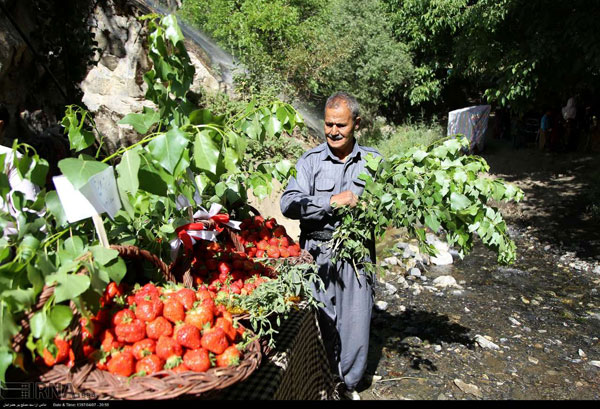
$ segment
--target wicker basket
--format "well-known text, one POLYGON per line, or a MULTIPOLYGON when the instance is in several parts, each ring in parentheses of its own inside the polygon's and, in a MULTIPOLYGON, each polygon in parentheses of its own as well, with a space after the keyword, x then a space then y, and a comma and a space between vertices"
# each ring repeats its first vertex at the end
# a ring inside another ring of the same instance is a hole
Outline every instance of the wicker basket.
POLYGON ((93 363, 88 362, 81 366, 77 366, 71 370, 64 365, 60 365, 40 376, 39 380, 49 387, 59 384, 69 384, 76 393, 98 399, 158 400, 175 398, 183 396, 198 395, 208 392, 223 389, 243 380, 256 370, 260 364, 262 356, 261 346, 256 338, 246 347, 238 366, 222 368, 212 368, 205 372, 190 372, 175 373, 165 370, 146 376, 128 378, 97 369, 93 363))
MULTIPOLYGON (((212 368, 203 373, 190 371, 179 373, 164 370, 148 376, 127 378, 95 368, 95 364, 84 358, 78 360, 72 368, 62 364, 47 368, 43 366, 35 366, 27 378, 28 381, 35 381, 40 388, 52 388, 61 385, 70 385, 71 391, 81 396, 97 399, 169 399, 185 395, 198 395, 208 391, 222 389, 245 379, 259 366, 262 357, 261 346, 255 338, 242 353, 242 358, 239 366, 223 368, 212 368)), ((140 261, 147 260, 160 271, 167 280, 173 282, 177 281, 170 271, 168 266, 154 254, 133 246, 112 245, 111 248, 119 251, 120 256, 127 259, 140 261)), ((31 311, 21 320, 22 330, 13 340, 13 349, 17 352, 23 350, 30 330, 29 321, 34 314, 42 308, 54 292, 54 286, 45 286, 42 291, 38 301, 31 311)), ((83 357, 81 349, 82 343, 78 320, 74 319, 69 329, 73 338, 73 348, 77 357, 83 357)), ((76 318, 78 314, 75 304, 71 302, 71 307, 76 318)), ((77 274, 86 274, 85 268, 77 274)), ((247 330, 252 337, 252 332, 247 330)))

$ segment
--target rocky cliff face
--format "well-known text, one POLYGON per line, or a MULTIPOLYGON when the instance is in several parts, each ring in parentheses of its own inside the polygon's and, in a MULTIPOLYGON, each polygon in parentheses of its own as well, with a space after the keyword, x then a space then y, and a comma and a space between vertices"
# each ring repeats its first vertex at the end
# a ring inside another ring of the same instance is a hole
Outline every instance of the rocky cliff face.
MULTIPOLYGON (((104 140, 110 151, 135 142, 138 136, 130 127, 118 125, 118 121, 129 112, 141 112, 144 106, 153 107, 152 103, 145 100, 146 86, 142 77, 151 65, 146 53, 147 33, 145 24, 137 18, 153 10, 134 0, 106 0, 92 4, 87 23, 98 48, 92 59, 93 63, 80 83, 68 85, 81 90, 75 99, 72 94, 65 98, 52 79, 51 75, 44 67, 43 61, 48 59, 48 55, 43 55, 36 61, 32 48, 28 46, 11 21, 4 12, 0 11, 0 104, 7 106, 12 119, 7 133, 9 137, 25 140, 53 126, 55 130, 63 114, 64 106, 72 103, 84 105, 93 115, 99 132, 104 136, 104 140)), ((1 4, 27 39, 40 37, 39 17, 34 16, 39 9, 36 4, 45 0, 0 0, 1 4)), ((189 44, 188 51, 197 71, 191 91, 199 93, 209 90, 219 90, 219 78, 206 67, 200 49, 189 44)), ((55 67, 52 75, 62 82, 68 77, 55 67)), ((72 60, 72 64, 86 64, 86 61, 72 60)), ((62 91, 69 88, 65 83, 62 91)), ((36 43, 31 41, 34 50, 36 43)))

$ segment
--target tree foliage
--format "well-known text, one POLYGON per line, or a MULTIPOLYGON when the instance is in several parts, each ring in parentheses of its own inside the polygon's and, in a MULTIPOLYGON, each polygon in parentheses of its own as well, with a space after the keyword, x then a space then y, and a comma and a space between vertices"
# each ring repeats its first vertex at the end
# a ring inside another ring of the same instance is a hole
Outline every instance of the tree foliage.
POLYGON ((424 96, 443 96, 456 91, 456 84, 467 85, 469 96, 504 106, 510 105, 514 111, 523 112, 533 107, 559 100, 564 103, 567 97, 579 92, 593 93, 598 91, 600 68, 600 35, 595 25, 600 9, 600 3, 586 0, 563 2, 512 0, 384 0, 393 19, 396 38, 407 42, 419 71, 423 72, 424 96))

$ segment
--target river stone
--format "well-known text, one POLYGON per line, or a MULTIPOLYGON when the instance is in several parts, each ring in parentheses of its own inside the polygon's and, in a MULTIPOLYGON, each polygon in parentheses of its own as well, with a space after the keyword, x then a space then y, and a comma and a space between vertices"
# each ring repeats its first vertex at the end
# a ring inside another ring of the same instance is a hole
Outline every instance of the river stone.
POLYGON ((462 287, 458 285, 454 277, 447 275, 443 275, 445 276, 440 276, 434 279, 433 281, 433 285, 439 288, 444 288, 451 287, 461 289, 462 287))
POLYGON ((462 391, 465 393, 473 395, 479 398, 483 398, 483 395, 477 386, 472 384, 468 384, 463 381, 459 379, 455 379, 454 382, 457 387, 462 391))
POLYGON ((593 273, 598 274, 600 274, 600 265, 598 265, 593 269, 593 273))
POLYGON ((438 266, 443 265, 448 265, 453 263, 453 258, 451 254, 447 251, 438 251, 437 255, 433 257, 430 258, 431 263, 438 266))
POLYGON ((386 289, 388 294, 391 295, 395 294, 398 290, 397 289, 394 285, 391 284, 386 282, 385 285, 386 289))
POLYGON ((381 311, 386 311, 388 307, 388 303, 384 301, 377 301, 375 304, 375 306, 376 310, 381 311))
POLYGON ((474 339, 482 348, 488 349, 499 350, 500 348, 498 345, 487 339, 483 336, 479 335, 476 335, 474 339))
POLYGON ((410 270, 410 275, 413 276, 417 277, 421 277, 421 271, 417 268, 415 267, 410 270))
POLYGON ((389 257, 382 260, 388 265, 396 266, 399 264, 399 260, 395 257, 389 257))
POLYGON ((589 361, 589 364, 593 366, 598 367, 600 368, 600 361, 596 360, 591 360, 593 361, 589 361))

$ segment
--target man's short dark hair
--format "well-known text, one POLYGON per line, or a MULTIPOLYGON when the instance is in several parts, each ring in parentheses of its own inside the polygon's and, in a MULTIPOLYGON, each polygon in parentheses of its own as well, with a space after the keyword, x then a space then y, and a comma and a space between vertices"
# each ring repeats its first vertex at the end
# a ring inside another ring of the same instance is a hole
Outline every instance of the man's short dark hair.
POLYGON ((344 101, 347 105, 351 112, 353 119, 356 119, 360 114, 360 107, 358 102, 355 97, 350 94, 346 92, 341 91, 333 94, 326 100, 325 108, 337 107, 341 101, 344 101))

